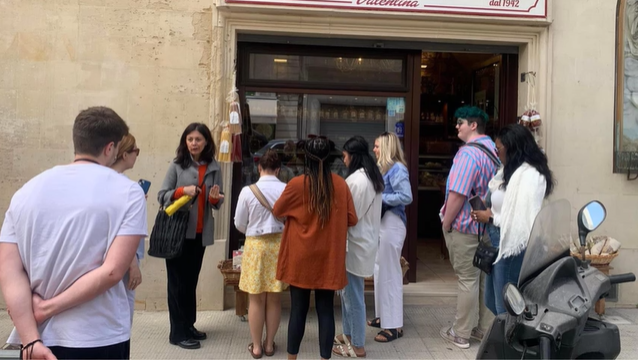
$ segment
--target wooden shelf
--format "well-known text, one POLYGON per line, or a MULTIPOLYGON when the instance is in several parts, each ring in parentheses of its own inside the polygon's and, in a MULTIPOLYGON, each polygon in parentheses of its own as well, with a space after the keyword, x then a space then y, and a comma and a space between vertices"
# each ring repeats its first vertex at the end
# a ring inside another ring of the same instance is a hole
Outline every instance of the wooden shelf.
POLYGON ((422 125, 433 126, 446 126, 447 124, 446 122, 442 122, 426 121, 420 121, 421 126, 422 125))
POLYGON ((454 156, 446 155, 419 155, 419 159, 453 159, 454 156))
POLYGON ((441 169, 425 168, 421 166, 419 167, 419 171, 433 172, 438 173, 449 173, 450 171, 450 169, 441 169))
POLYGON ((383 119, 379 120, 373 119, 338 119, 329 118, 325 119, 320 119, 321 122, 342 123, 353 123, 372 124, 382 124, 385 122, 383 119))

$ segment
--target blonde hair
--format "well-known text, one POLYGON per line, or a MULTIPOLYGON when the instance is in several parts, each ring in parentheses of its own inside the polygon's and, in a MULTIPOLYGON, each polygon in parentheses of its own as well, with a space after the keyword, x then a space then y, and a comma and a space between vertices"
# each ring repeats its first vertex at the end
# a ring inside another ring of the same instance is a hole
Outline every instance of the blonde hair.
POLYGON ((379 155, 377 162, 382 174, 386 174, 389 169, 397 162, 403 164, 407 169, 407 164, 400 141, 396 134, 391 132, 385 132, 378 137, 377 139, 379 143, 379 155))
POLYGON ((119 146, 116 161, 122 160, 124 153, 131 152, 134 148, 136 144, 136 140, 134 136, 133 135, 129 133, 129 134, 125 135, 119 143, 119 146))

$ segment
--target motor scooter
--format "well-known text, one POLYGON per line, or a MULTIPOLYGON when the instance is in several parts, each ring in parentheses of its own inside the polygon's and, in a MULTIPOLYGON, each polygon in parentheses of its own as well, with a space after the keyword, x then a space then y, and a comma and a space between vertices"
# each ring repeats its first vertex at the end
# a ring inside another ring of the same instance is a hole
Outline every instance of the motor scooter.
POLYGON ((477 359, 615 359, 621 351, 620 332, 616 325, 589 317, 596 301, 608 295, 612 285, 627 282, 632 282, 636 279, 633 273, 608 276, 591 266, 585 258, 586 236, 601 225, 606 216, 605 207, 598 201, 591 201, 579 211, 577 218, 581 257, 570 256, 570 232, 571 204, 565 200, 557 200, 544 207, 535 219, 517 285, 510 283, 505 286, 502 295, 507 312, 497 316, 483 339, 477 354, 477 359))

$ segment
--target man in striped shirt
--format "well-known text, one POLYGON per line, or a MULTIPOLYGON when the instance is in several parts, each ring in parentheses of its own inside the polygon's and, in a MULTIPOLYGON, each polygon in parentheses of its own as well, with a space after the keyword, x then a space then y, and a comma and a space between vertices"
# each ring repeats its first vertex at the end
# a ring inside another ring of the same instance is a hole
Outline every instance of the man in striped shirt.
MULTIPOLYGON (((456 318, 452 327, 444 327, 439 334, 459 348, 470 348, 469 338, 473 338, 480 341, 494 317, 485 306, 483 298, 484 282, 482 282, 481 271, 472 265, 473 257, 478 245, 478 224, 470 218, 471 207, 468 201, 473 195, 485 196, 488 189, 488 183, 496 172, 497 166, 484 151, 475 146, 462 146, 455 156, 447 182, 445 203, 441 211, 443 231, 451 262, 458 279, 457 307, 456 318), (476 316, 477 306, 479 311, 476 316)), ((465 106, 456 111, 458 137, 467 144, 474 142, 482 144, 497 158, 495 144, 489 136, 485 135, 485 129, 488 118, 487 114, 476 107, 465 106)))

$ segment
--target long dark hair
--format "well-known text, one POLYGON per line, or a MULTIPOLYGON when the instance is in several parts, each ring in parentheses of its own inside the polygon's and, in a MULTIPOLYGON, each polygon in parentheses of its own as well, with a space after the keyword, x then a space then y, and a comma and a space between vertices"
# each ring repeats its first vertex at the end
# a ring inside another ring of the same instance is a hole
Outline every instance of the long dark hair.
POLYGON ((317 214, 321 222, 322 229, 330 217, 333 200, 334 190, 330 168, 330 156, 331 150, 329 140, 324 137, 318 137, 310 139, 306 142, 304 147, 305 155, 305 164, 304 189, 307 186, 309 197, 308 208, 309 212, 317 214))
POLYGON ((215 152, 216 147, 209 129, 204 123, 191 123, 185 129, 181 137, 179 145, 176 151, 176 157, 173 161, 180 165, 184 169, 188 168, 192 165, 193 161, 188 149, 186 142, 187 136, 194 131, 197 131, 202 134, 207 143, 200 156, 200 160, 209 164, 214 160, 215 152))
POLYGON ((497 137, 506 149, 506 163, 504 167, 504 181, 503 185, 505 189, 515 171, 525 162, 534 167, 539 173, 545 177, 547 184, 545 193, 545 197, 549 196, 552 192, 554 188, 554 180, 553 175, 548 165, 548 161, 546 155, 542 152, 528 128, 518 124, 511 124, 499 130, 497 137))
POLYGON ((384 181, 378 166, 377 167, 376 162, 371 155, 369 150, 369 146, 366 140, 361 136, 357 135, 346 141, 342 149, 350 155, 350 163, 348 167, 348 177, 362 167, 372 183, 376 193, 381 193, 384 189, 384 181))

